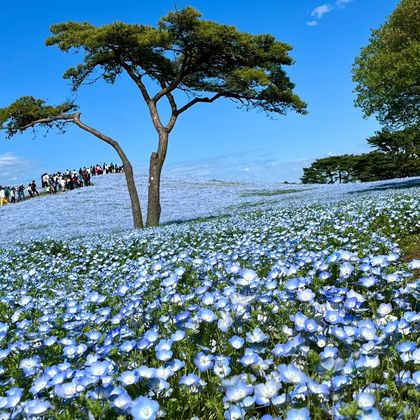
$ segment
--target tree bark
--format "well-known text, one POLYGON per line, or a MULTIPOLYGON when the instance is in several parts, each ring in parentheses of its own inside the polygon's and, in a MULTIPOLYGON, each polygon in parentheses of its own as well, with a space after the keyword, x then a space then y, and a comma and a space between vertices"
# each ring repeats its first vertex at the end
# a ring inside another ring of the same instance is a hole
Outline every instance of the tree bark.
POLYGON ((118 143, 113 139, 107 136, 95 129, 83 123, 80 119, 80 114, 76 114, 74 118, 74 123, 84 130, 97 137, 112 146, 117 153, 121 160, 123 165, 125 176, 131 204, 134 228, 144 228, 140 203, 138 194, 134 179, 134 176, 132 166, 130 162, 118 143))
POLYGON ((162 167, 166 157, 169 133, 165 130, 159 130, 159 139, 158 150, 152 153, 150 159, 149 174, 148 197, 148 203, 146 227, 159 226, 161 210, 160 197, 160 183, 162 167))
POLYGON ((133 169, 131 164, 126 157, 124 159, 121 155, 120 157, 122 161, 128 190, 130 199, 133 219, 134 229, 140 229, 144 227, 143 222, 141 208, 137 190, 134 179, 133 169))

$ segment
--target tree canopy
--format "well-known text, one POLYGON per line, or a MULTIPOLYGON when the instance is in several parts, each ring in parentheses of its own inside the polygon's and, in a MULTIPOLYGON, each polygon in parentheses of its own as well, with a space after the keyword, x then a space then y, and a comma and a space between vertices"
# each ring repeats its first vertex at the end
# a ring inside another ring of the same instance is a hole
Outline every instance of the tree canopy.
POLYGON ((380 28, 372 31, 368 45, 362 49, 353 66, 353 79, 356 84, 356 92, 357 96, 355 104, 363 110, 365 116, 376 115, 379 121, 389 128, 398 129, 411 126, 419 126, 420 122, 420 0, 402 0, 395 10, 380 28))
POLYGON ((45 41, 47 45, 56 45, 61 51, 84 50, 84 62, 67 70, 64 77, 71 80, 73 89, 77 90, 88 78, 101 78, 110 83, 114 84, 118 75, 125 71, 135 82, 142 93, 145 100, 156 102, 166 96, 170 101, 174 114, 178 115, 196 103, 213 101, 221 97, 229 98, 237 101, 243 106, 261 109, 268 112, 283 114, 289 109, 305 114, 306 105, 293 91, 294 85, 290 80, 282 67, 293 64, 293 60, 288 54, 291 48, 288 44, 278 41, 271 35, 254 35, 239 31, 234 27, 200 19, 202 15, 190 6, 180 11, 170 13, 161 19, 156 27, 118 22, 97 27, 87 22, 81 23, 69 22, 53 25, 51 31, 53 35, 45 41), (176 88, 182 90, 192 99, 179 108, 169 96, 176 88), (145 76, 149 77, 158 84, 159 90, 153 95, 149 94, 143 82, 145 76), (201 95, 212 93, 210 98, 201 95))
POLYGON ((29 128, 34 127, 34 122, 48 128, 56 127, 62 129, 65 123, 70 121, 70 118, 60 118, 77 110, 77 106, 69 101, 59 105, 48 105, 45 100, 35 98, 31 96, 26 96, 18 99, 8 106, 0 109, 0 129, 6 130, 8 139, 19 133, 23 132, 29 128))

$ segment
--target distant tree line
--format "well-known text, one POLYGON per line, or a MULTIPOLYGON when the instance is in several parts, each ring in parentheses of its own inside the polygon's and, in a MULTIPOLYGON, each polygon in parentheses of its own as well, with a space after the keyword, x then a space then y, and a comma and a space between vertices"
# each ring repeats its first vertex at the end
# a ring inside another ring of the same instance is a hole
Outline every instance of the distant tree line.
POLYGON ((326 184, 331 183, 342 183, 362 181, 363 182, 415 176, 420 176, 420 130, 417 126, 403 130, 395 131, 382 130, 366 140, 373 148, 372 152, 358 155, 347 155, 331 156, 315 160, 310 167, 304 169, 304 173, 300 180, 305 184, 312 183, 326 184))
POLYGON ((356 96, 355 105, 361 108, 365 117, 375 116, 384 128, 366 141, 374 148, 369 154, 332 156, 315 160, 310 167, 304 169, 304 174, 300 181, 304 183, 342 183, 358 181, 371 181, 420 175, 420 62, 419 58, 420 44, 420 0, 401 0, 394 11, 378 29, 372 30, 368 45, 362 49, 353 66, 353 80, 356 85, 355 90, 356 96))

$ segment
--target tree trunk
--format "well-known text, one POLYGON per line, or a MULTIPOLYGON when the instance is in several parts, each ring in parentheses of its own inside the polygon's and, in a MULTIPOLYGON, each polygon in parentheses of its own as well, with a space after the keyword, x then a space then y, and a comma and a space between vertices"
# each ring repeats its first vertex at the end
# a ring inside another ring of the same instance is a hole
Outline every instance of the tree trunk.
POLYGON ((131 207, 133 218, 134 228, 139 229, 144 227, 142 217, 141 209, 137 189, 135 184, 132 166, 126 157, 124 159, 120 156, 122 160, 126 181, 130 199, 131 203, 131 207))
POLYGON ((132 166, 127 157, 120 146, 117 141, 93 128, 83 123, 80 119, 80 113, 76 113, 72 118, 76 125, 112 146, 122 161, 128 190, 130 198, 132 211, 134 228, 144 228, 140 203, 137 190, 134 179, 132 166))
POLYGON ((168 141, 168 132, 164 130, 159 132, 159 143, 157 152, 153 152, 150 158, 149 175, 148 198, 148 203, 146 227, 159 226, 161 210, 160 199, 160 182, 162 167, 164 163, 166 156, 168 141))

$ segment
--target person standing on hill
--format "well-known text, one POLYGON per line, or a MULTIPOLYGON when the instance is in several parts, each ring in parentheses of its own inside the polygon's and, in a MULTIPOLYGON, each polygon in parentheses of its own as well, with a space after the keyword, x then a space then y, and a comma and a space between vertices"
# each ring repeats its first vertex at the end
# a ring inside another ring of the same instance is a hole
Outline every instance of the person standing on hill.
POLYGON ((24 186, 22 183, 18 188, 18 201, 23 201, 25 197, 24 192, 24 186))
POLYGON ((38 193, 37 189, 35 181, 36 180, 32 180, 32 183, 30 185, 32 193, 32 196, 37 195, 39 196, 39 191, 38 193))
POLYGON ((4 190, 2 186, 0 186, 0 206, 3 206, 1 205, 6 204, 5 199, 5 195, 4 190))
POLYGON ((12 188, 11 186, 10 193, 10 202, 12 203, 16 203, 17 201, 17 189, 14 185, 12 188))
POLYGON ((4 193, 7 204, 8 203, 10 202, 10 198, 11 192, 10 187, 6 186, 4 190, 4 193))

